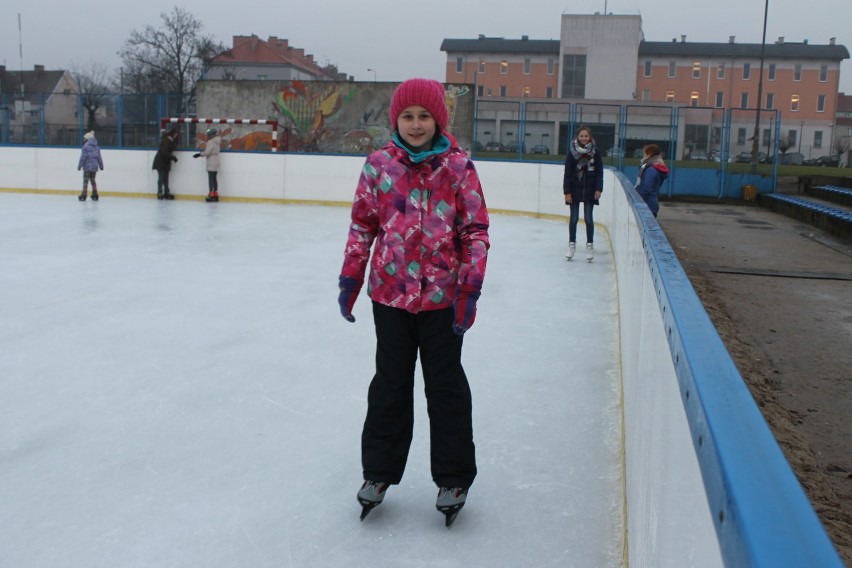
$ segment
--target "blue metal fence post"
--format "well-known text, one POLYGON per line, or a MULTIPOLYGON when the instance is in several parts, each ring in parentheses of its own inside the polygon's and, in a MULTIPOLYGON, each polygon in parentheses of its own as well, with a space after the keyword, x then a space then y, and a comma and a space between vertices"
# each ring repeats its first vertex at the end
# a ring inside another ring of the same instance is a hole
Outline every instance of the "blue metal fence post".
POLYGON ((123 140, 123 94, 117 94, 115 102, 116 110, 117 132, 117 147, 122 148, 124 147, 123 140))
POLYGON ((676 159, 678 155, 678 136, 680 113, 680 108, 672 107, 671 112, 671 126, 669 138, 670 138, 669 169, 670 169, 669 182, 667 192, 667 197, 672 197, 677 173, 676 159))

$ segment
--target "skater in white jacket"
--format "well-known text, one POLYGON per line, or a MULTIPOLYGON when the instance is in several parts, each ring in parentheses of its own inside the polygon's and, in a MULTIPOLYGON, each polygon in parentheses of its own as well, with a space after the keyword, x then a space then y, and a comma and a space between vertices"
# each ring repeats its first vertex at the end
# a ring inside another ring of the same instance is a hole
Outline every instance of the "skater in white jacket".
POLYGON ((220 155, 221 138, 215 128, 210 128, 206 130, 207 140, 204 149, 200 152, 193 155, 193 158, 206 157, 206 168, 208 175, 208 195, 205 200, 207 202, 218 202, 219 198, 218 193, 218 182, 217 177, 220 164, 220 155))

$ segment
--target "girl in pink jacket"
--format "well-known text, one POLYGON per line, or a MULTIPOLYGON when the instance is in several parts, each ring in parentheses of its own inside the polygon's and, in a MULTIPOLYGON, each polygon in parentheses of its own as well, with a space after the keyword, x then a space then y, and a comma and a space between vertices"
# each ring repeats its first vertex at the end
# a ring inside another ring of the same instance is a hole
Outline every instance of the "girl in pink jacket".
POLYGON ((446 130, 448 117, 443 84, 429 79, 411 79, 399 85, 392 98, 389 115, 394 130, 392 140, 367 158, 356 189, 340 281, 339 307, 343 317, 353 323, 352 309, 370 264, 367 293, 371 299, 377 339, 376 372, 369 387, 367 416, 362 434, 362 459, 364 482, 358 493, 363 517, 383 500, 386 488, 401 482, 413 433, 413 393, 414 373, 419 350, 430 419, 432 477, 439 489, 436 507, 446 515, 447 527, 454 520, 476 475, 469 385, 461 363, 462 335, 473 325, 486 267, 489 220, 480 182, 472 161, 446 130))

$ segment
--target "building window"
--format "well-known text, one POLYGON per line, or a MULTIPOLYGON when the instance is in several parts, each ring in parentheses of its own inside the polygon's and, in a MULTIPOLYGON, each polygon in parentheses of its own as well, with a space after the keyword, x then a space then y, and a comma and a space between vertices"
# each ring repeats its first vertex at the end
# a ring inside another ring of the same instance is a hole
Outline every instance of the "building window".
POLYGON ((499 95, 501 97, 506 97, 507 95, 507 88, 505 85, 501 85, 503 86, 500 86, 499 95))
POLYGON ((776 64, 774 63, 770 63, 768 67, 768 80, 772 81, 776 80, 776 64))
POLYGON ((479 71, 478 69, 479 74, 485 74, 486 68, 486 62, 485 58, 480 58, 479 61, 479 71))
POLYGON ((774 93, 767 93, 766 98, 766 109, 770 110, 774 110, 774 93))
POLYGON ((524 65, 523 69, 523 73, 527 75, 531 74, 531 59, 529 58, 525 58, 523 64, 524 65))
POLYGON ((818 95, 817 98, 817 104, 816 108, 817 112, 825 112, 825 106, 826 96, 824 95, 818 95))
POLYGON ((482 85, 478 85, 477 88, 477 96, 480 97, 484 96, 484 86, 482 85))
POLYGON ((744 145, 746 141, 746 128, 738 128, 737 137, 737 144, 740 145, 744 145))
POLYGON ((746 91, 741 94, 740 108, 743 109, 747 109, 748 107, 748 103, 749 95, 746 91))
POLYGON ((718 108, 723 108, 724 104, 724 92, 720 91, 717 91, 715 97, 715 107, 718 108))
POLYGON ((819 79, 820 82, 827 82, 828 78, 828 66, 824 64, 820 66, 819 79))
POLYGON ((794 81, 798 82, 802 80, 802 65, 800 64, 796 64, 794 68, 794 81))
POLYGON ((644 65, 644 69, 643 76, 646 77, 651 77, 652 75, 652 62, 649 60, 645 60, 644 65))
POLYGON ((668 68, 668 77, 671 78, 675 78, 676 76, 676 62, 674 61, 669 61, 668 68))
POLYGON ((725 77, 726 66, 724 62, 718 64, 717 73, 717 78, 720 79, 724 79, 725 77))
POLYGON ((500 65, 500 73, 503 74, 508 74, 508 65, 509 67, 508 61, 504 59, 505 60, 501 60, 500 65))
POLYGON ((701 64, 698 60, 693 63, 693 68, 692 75, 693 79, 700 79, 701 73, 701 64))
POLYGON ((456 60, 456 73, 463 73, 464 67, 464 59, 461 57, 457 57, 456 60))
POLYGON ((813 147, 816 148, 822 148, 823 138, 823 131, 814 131, 814 138, 813 147))
POLYGON ((547 63, 547 75, 551 75, 551 76, 555 74, 555 60, 552 58, 548 58, 547 63))
POLYGON ((789 130, 787 136, 790 146, 791 147, 795 146, 797 143, 797 138, 798 140, 797 134, 798 134, 796 130, 789 130))
POLYGON ((530 95, 530 87, 528 86, 526 86, 522 88, 522 97, 529 97, 530 95))
POLYGON ((586 70, 587 57, 584 55, 563 55, 562 78, 562 98, 585 98, 586 70))
POLYGON ((667 91, 666 94, 666 102, 674 102, 675 98, 675 91, 667 91))
POLYGON ((750 78, 750 73, 751 67, 750 63, 743 63, 742 72, 742 79, 745 80, 749 80, 750 78))
POLYGON ((546 87, 546 98, 553 98, 553 87, 546 87))
POLYGON ((799 109, 799 103, 800 99, 799 95, 795 94, 791 96, 791 111, 797 112, 799 109))
POLYGON ((651 101, 651 90, 649 89, 643 89, 642 94, 642 100, 645 101, 651 101))
POLYGON ((699 94, 697 91, 693 91, 692 93, 691 91, 690 103, 692 107, 696 107, 698 106, 699 98, 699 94))

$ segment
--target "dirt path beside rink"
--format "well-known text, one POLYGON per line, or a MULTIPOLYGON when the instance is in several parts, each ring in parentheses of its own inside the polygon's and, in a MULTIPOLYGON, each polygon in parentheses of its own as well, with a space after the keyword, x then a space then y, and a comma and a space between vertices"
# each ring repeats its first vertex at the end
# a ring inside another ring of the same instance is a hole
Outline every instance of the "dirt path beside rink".
POLYGON ((811 226, 751 204, 665 202, 657 219, 780 445, 846 564, 852 566, 852 333, 852 242, 841 241, 811 226))

